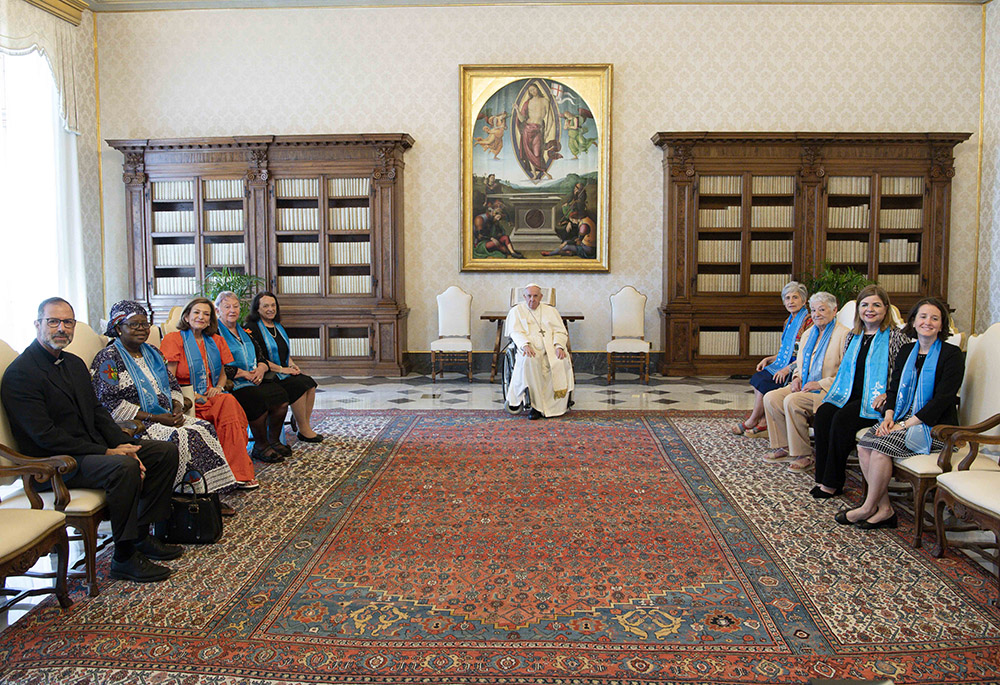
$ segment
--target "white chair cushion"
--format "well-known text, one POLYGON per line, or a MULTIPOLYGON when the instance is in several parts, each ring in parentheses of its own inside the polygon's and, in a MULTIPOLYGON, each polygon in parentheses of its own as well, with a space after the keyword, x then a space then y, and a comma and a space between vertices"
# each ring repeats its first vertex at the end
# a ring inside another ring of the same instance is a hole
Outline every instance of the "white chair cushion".
MULTIPOLYGON (((106 498, 104 490, 88 489, 69 489, 71 499, 65 510, 66 515, 86 515, 93 514, 106 504, 106 498)), ((0 510, 25 509, 30 509, 31 506, 26 494, 22 490, 0 501, 0 510)), ((39 494, 46 508, 53 509, 55 496, 53 492, 47 491, 39 494)))
POLYGON ((91 363, 98 352, 107 346, 108 340, 105 336, 100 335, 91 328, 88 324, 78 321, 75 330, 73 340, 65 349, 67 351, 81 358, 88 367, 91 363))
POLYGON ((26 510, 15 509, 0 511, 0 530, 4 530, 0 540, 0 562, 4 562, 17 557, 36 543, 39 539, 60 528, 65 526, 65 515, 60 512, 49 510, 26 510))
POLYGON ((441 338, 432 342, 430 346, 432 351, 457 352, 472 351, 472 342, 467 338, 441 338))
POLYGON ((613 353, 645 353, 650 351, 651 342, 632 338, 621 338, 610 341, 607 345, 607 351, 613 353))
POLYGON ((987 511, 1000 515, 1000 471, 986 472, 958 471, 939 475, 937 481, 939 487, 943 487, 955 495, 958 499, 982 510, 987 511))
MULTIPOLYGON (((941 474, 941 469, 937 466, 938 454, 931 454, 917 455, 896 462, 896 465, 904 470, 919 476, 932 476, 941 474)), ((982 471, 1000 471, 1000 466, 990 458, 978 455, 970 467, 971 470, 982 471)), ((969 446, 964 446, 952 455, 951 460, 953 468, 969 454, 969 446)))

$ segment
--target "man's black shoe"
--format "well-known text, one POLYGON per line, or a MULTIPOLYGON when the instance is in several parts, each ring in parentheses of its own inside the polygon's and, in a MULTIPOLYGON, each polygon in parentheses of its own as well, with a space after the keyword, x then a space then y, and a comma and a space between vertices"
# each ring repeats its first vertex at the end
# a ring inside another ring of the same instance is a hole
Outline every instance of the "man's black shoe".
POLYGON ((529 420, 537 420, 543 418, 543 414, 536 409, 532 408, 529 415, 529 420))
POLYGON ((122 561, 113 559, 111 563, 110 574, 112 578, 129 580, 142 583, 147 582, 159 582, 168 578, 172 572, 170 568, 152 563, 145 555, 137 551, 128 560, 122 561))
POLYGON ((184 552, 184 548, 179 545, 166 544, 152 535, 148 535, 145 539, 136 544, 136 549, 147 558, 153 560, 172 560, 180 557, 184 552))

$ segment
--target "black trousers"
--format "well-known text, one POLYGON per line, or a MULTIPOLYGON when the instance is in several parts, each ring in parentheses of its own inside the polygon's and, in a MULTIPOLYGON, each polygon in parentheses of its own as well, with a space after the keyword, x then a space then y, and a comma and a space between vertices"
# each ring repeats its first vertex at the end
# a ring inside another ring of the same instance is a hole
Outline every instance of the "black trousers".
POLYGON ((826 402, 821 404, 815 415, 813 424, 816 454, 815 481, 830 488, 839 489, 843 487, 846 477, 846 463, 849 455, 856 445, 856 435, 859 430, 876 424, 878 420, 860 417, 861 399, 852 401, 848 401, 842 408, 826 402))
POLYGON ((167 518, 170 511, 170 500, 179 458, 177 445, 164 441, 142 440, 138 456, 146 470, 145 477, 141 476, 139 462, 132 455, 90 455, 76 456, 78 467, 74 475, 66 481, 68 487, 100 489, 105 490, 112 529, 112 537, 115 542, 133 541, 139 539, 139 528, 167 518))

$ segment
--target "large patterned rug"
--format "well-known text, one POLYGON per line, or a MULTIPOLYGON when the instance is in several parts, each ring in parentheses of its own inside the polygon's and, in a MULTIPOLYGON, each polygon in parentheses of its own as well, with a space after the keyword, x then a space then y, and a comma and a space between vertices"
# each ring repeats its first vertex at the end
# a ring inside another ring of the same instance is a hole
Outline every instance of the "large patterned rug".
POLYGON ((909 524, 896 531, 860 531, 834 524, 832 516, 845 500, 815 501, 807 493, 811 479, 759 461, 767 441, 731 436, 727 413, 576 412, 557 420, 529 422, 493 412, 324 412, 319 427, 330 438, 322 446, 298 448, 295 459, 261 472, 262 490, 232 498, 239 511, 219 544, 189 549, 170 581, 150 586, 108 581, 99 597, 89 600, 77 586, 71 610, 48 602, 0 635, 0 681, 15 683, 558 683, 806 683, 810 678, 891 679, 898 683, 984 683, 1000 681, 1000 612, 987 603, 996 590, 985 570, 953 556, 938 561, 908 545, 909 524))

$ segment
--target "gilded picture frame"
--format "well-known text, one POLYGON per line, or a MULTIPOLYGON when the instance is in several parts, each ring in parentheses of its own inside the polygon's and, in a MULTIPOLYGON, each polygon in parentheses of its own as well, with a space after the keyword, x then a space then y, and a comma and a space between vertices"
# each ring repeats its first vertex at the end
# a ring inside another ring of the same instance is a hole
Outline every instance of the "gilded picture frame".
POLYGON ((462 187, 462 271, 609 272, 612 64, 586 64, 582 65, 461 65, 462 187))

